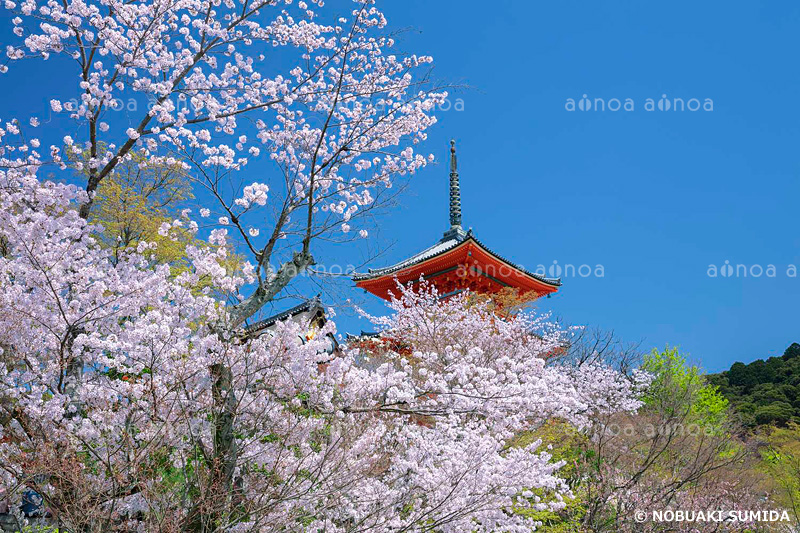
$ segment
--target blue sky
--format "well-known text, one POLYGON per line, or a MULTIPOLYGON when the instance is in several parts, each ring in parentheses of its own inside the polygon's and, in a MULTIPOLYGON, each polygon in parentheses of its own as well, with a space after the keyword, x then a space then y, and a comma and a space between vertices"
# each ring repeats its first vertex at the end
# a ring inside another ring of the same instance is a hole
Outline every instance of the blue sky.
MULTIPOLYGON (((401 199, 402 207, 381 217, 380 244, 395 243, 374 267, 397 261, 434 243, 447 228, 448 139, 457 139, 464 222, 491 248, 533 271, 539 265, 602 265, 603 277, 566 277, 558 294, 537 304, 571 324, 598 325, 646 348, 676 345, 709 371, 719 371, 733 363, 782 353, 791 342, 800 342, 800 278, 787 272, 790 265, 800 266, 800 154, 800 72, 795 55, 800 48, 800 4, 792 1, 760 2, 721 1, 656 3, 635 1, 571 2, 480 2, 468 0, 404 0, 381 3, 392 28, 407 30, 398 37, 402 51, 433 55, 438 80, 468 86, 451 95, 452 108, 442 111, 425 147, 441 159, 416 176, 401 199), (566 110, 568 99, 578 101, 584 97, 633 102, 633 111, 566 110), (712 102, 712 111, 659 111, 657 104, 662 97, 712 102), (723 266, 727 262, 746 265, 748 276, 708 277, 709 265, 723 266), (775 277, 752 275, 770 265, 775 266, 775 277), (655 111, 646 110, 648 97, 656 104, 655 111)), ((17 77, 0 78, 2 116, 31 114, 43 115, 52 92, 71 91, 75 81, 55 65, 44 69, 40 63, 18 67, 17 77)), ((369 326, 342 312, 339 329, 353 331, 369 326)), ((348 262, 349 246, 325 250, 326 260, 348 262)), ((380 311, 381 304, 371 297, 362 299, 370 311, 380 311)), ((346 287, 340 297, 359 296, 360 291, 346 287)))
MULTIPOLYGON (((649 2, 627 1, 579 2, 486 2, 405 0, 384 6, 393 27, 410 28, 401 41, 410 50, 434 55, 437 77, 472 87, 453 96, 464 100, 464 110, 440 113, 441 122, 430 135, 429 148, 445 157, 450 136, 458 141, 464 220, 486 244, 529 268, 542 264, 604 265, 604 277, 566 278, 558 295, 539 304, 573 324, 589 324, 611 329, 628 341, 643 341, 643 347, 678 345, 709 371, 721 370, 733 363, 781 353, 792 342, 800 342, 800 278, 787 275, 788 265, 800 266, 800 154, 800 73, 795 55, 800 48, 800 4, 793 2, 649 2), (631 98, 634 111, 566 111, 567 98, 578 101, 585 93, 589 99, 631 98), (657 103, 665 93, 669 98, 713 100, 713 111, 658 111, 657 103), (708 277, 708 266, 723 264, 747 264, 749 277, 708 277), (749 275, 771 264, 777 268, 775 277, 749 275), (646 98, 653 98, 657 110, 645 111, 646 98)), ((417 176, 400 210, 385 218, 384 234, 398 241, 389 257, 397 260, 433 242, 447 226, 447 168, 444 163, 417 176)))

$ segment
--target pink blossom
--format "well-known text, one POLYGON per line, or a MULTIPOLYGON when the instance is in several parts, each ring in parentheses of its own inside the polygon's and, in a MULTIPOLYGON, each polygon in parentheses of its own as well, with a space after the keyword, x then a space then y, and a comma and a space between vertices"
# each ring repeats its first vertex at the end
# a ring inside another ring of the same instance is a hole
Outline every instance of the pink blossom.
MULTIPOLYGON (((576 373, 545 364, 545 356, 563 345, 567 334, 533 314, 501 320, 485 305, 469 304, 465 293, 445 301, 424 285, 414 291, 399 287, 389 316, 372 317, 387 343, 343 346, 334 358, 328 352, 335 325, 331 321, 313 336, 298 322, 281 323, 259 337, 227 332, 228 304, 255 276, 253 264, 245 263, 242 276, 227 271, 226 229, 212 230, 208 246, 187 247, 188 268, 153 267, 146 257, 153 245, 142 242, 136 251, 116 257, 92 237, 97 228, 83 222, 74 207, 82 198, 76 186, 41 182, 11 171, 0 177, 0 229, 6 237, 7 254, 0 260, 0 273, 7 282, 0 286, 0 345, 9 348, 15 364, 0 367, 2 405, 14 405, 13 417, 47 426, 47 438, 66 450, 101 450, 109 469, 77 469, 87 481, 80 486, 98 499, 112 497, 120 514, 140 529, 150 529, 161 514, 151 515, 153 507, 185 516, 185 497, 162 491, 164 480, 130 459, 150 457, 155 446, 170 464, 213 472, 213 463, 196 463, 197 449, 214 450, 221 437, 216 424, 230 408, 237 452, 231 457, 238 476, 233 495, 258 512, 260 521, 288 530, 296 526, 296 517, 312 506, 314 528, 345 530, 348 524, 365 520, 375 531, 398 527, 412 530, 438 519, 443 531, 523 531, 536 525, 531 519, 505 511, 514 505, 558 510, 569 491, 558 475, 560 466, 539 443, 509 448, 512 437, 556 416, 580 425, 589 410, 633 410, 638 405, 625 381, 604 366, 576 373), (237 402, 220 404, 219 365, 230 371, 227 389, 237 402), (555 495, 551 503, 521 501, 516 496, 538 488, 555 495), (133 480, 153 489, 131 495, 117 488, 133 480), (64 357, 80 361, 81 375, 63 367, 64 357), (296 476, 300 470, 325 474, 296 476)), ((1 430, 12 439, 0 446, 8 486, 15 486, 24 472, 17 460, 22 449, 34 459, 46 443, 17 424, 5 424, 1 430)), ((159 232, 167 235, 172 224, 164 223, 159 232)))

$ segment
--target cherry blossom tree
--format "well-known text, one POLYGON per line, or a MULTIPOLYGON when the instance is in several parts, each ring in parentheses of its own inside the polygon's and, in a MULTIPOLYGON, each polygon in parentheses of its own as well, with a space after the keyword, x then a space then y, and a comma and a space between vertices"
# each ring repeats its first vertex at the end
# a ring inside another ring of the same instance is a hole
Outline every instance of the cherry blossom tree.
MULTIPOLYGON (((5 245, 0 265, 0 345, 2 349, 0 420, 0 480, 15 509, 26 489, 40 493, 53 520, 67 530, 324 531, 528 531, 536 524, 509 510, 514 506, 558 507, 566 489, 550 456, 535 442, 523 447, 511 447, 512 436, 556 416, 581 426, 592 413, 636 409, 635 388, 624 376, 597 367, 570 373, 544 364, 544 355, 562 345, 565 334, 539 318, 522 315, 500 319, 484 304, 470 304, 465 295, 442 302, 433 291, 407 292, 393 303, 393 315, 377 319, 386 336, 400 338, 400 346, 374 352, 352 347, 333 357, 325 351, 324 334, 335 332, 331 323, 305 344, 298 343, 298 325, 285 323, 272 334, 254 338, 230 335, 228 307, 219 294, 234 292, 249 280, 225 270, 226 246, 187 248, 191 267, 171 276, 170 266, 149 261, 150 246, 145 242, 115 258, 76 209, 88 200, 86 192, 72 185, 41 182, 24 167, 0 175, 0 231, 5 245), (538 499, 537 489, 555 495, 545 502, 538 499), (381 360, 377 365, 364 364, 373 355, 381 360)), ((218 229, 213 237, 221 245, 225 231, 218 229)))
POLYGON ((402 292, 390 317, 375 320, 396 343, 374 350, 353 346, 331 357, 323 339, 336 331, 333 322, 304 344, 297 325, 283 324, 272 334, 252 338, 241 326, 313 264, 315 241, 368 235, 358 222, 396 182, 431 161, 412 148, 435 122, 433 111, 446 95, 430 81, 429 56, 399 56, 382 14, 370 1, 358 1, 340 17, 317 2, 263 0, 27 1, 4 3, 13 14, 14 33, 6 47, 8 76, 20 60, 58 62, 74 69, 75 99, 51 98, 52 117, 20 116, 7 120, 0 134, 0 482, 14 511, 30 491, 42 497, 51 522, 66 530, 213 531, 526 531, 535 525, 511 507, 557 508, 567 488, 558 476, 559 465, 536 442, 515 448, 512 437, 556 416, 580 427, 592 414, 635 410, 637 383, 596 363, 568 372, 543 360, 563 347, 564 333, 539 317, 497 317, 490 306, 459 296, 442 303, 434 291, 402 292), (160 237, 188 242, 180 270, 155 259, 155 244, 143 239, 134 247, 103 247, 103 228, 90 222, 99 184, 131 165, 179 169, 195 182, 199 219, 190 209, 158 228, 160 237), (113 113, 124 98, 150 100, 138 117, 113 113), (243 255, 241 269, 230 271, 231 249, 243 255))
MULTIPOLYGON (((429 161, 411 148, 434 122, 433 109, 446 95, 434 89, 425 70, 431 57, 393 54, 394 40, 385 30, 386 20, 371 0, 356 2, 348 9, 324 11, 320 2, 286 2, 273 0, 215 1, 116 1, 32 2, 5 2, 5 8, 13 13, 14 34, 6 45, 7 64, 0 69, 12 77, 16 63, 29 60, 73 70, 75 77, 66 79, 66 97, 50 98, 52 117, 20 116, 10 119, 0 131, 0 167, 5 170, 11 191, 46 171, 66 182, 79 177, 84 194, 61 191, 62 201, 78 203, 79 217, 89 220, 97 188, 114 173, 133 164, 155 168, 181 168, 197 184, 201 220, 180 219, 160 225, 160 236, 187 229, 195 231, 207 216, 217 218, 208 240, 220 252, 229 243, 248 259, 242 262, 244 282, 236 283, 224 277, 225 264, 192 248, 194 284, 215 289, 214 296, 231 303, 220 316, 202 316, 214 322, 214 331, 228 342, 237 335, 244 323, 314 263, 313 241, 333 234, 366 236, 366 229, 351 229, 359 217, 369 212, 398 177, 412 173, 429 161)), ((72 349, 86 328, 53 297, 67 329, 54 330, 61 340, 58 388, 79 413, 92 386, 87 370, 93 363, 86 348, 72 349)), ((211 479, 229 485, 238 454, 231 432, 222 432, 212 454, 220 470, 211 479)), ((234 407, 223 399, 233 369, 224 364, 207 362, 218 387, 215 407, 232 419, 234 407)), ((165 269, 157 279, 123 261, 152 291, 164 280, 165 269)), ((64 211, 57 220, 77 237, 84 235, 64 211)), ((83 275, 80 268, 66 262, 60 279, 83 275)), ((118 285, 130 282, 116 267, 109 272, 118 285)), ((9 255, 19 253, 3 235, 0 242, 9 255)), ((85 254, 84 260, 100 264, 96 251, 85 254)), ((79 243, 61 242, 59 249, 70 250, 79 243)), ((133 281, 129 291, 136 294, 142 286, 133 281)), ((7 308, 21 314, 22 305, 7 308)), ((195 516, 207 516, 198 507, 195 516)), ((44 255, 36 260, 47 266, 44 255)))
POLYGON ((14 39, 5 48, 10 67, 22 60, 67 62, 74 71, 75 97, 72 101, 50 100, 55 122, 78 133, 54 141, 45 157, 38 151, 41 140, 34 138, 28 146, 22 126, 39 125, 40 117, 16 117, 5 128, 6 155, 16 150, 21 157, 5 162, 5 166, 58 164, 62 170, 83 174, 88 197, 80 206, 80 215, 87 219, 99 184, 127 160, 146 161, 155 166, 183 164, 212 202, 200 210, 234 233, 242 251, 250 255, 255 281, 230 311, 233 327, 242 324, 315 262, 311 242, 334 234, 367 236, 367 230, 354 228, 358 218, 368 212, 398 176, 413 173, 430 161, 409 146, 425 139, 425 130, 436 122, 432 112, 447 94, 436 91, 424 67, 432 62, 429 56, 394 55, 395 40, 385 32, 386 20, 371 0, 357 0, 350 9, 322 10, 322 1, 260 0, 184 0, 40 2, 4 3, 14 14, 14 39), (138 103, 127 122, 118 111, 126 99, 138 103))

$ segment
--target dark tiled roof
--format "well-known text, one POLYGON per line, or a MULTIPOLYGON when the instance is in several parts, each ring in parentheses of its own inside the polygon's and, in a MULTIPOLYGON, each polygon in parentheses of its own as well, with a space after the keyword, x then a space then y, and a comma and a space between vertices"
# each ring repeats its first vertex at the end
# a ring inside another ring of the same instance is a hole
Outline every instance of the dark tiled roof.
POLYGON ((526 270, 491 250, 482 242, 476 238, 471 229, 466 233, 457 234, 452 236, 448 235, 434 245, 411 257, 394 265, 382 268, 369 269, 367 273, 355 273, 352 278, 355 282, 381 277, 399 271, 450 251, 464 242, 471 239, 493 256, 520 271, 544 283, 554 286, 561 286, 560 278, 548 278, 526 270))
POLYGON ((246 334, 252 334, 275 325, 278 322, 295 316, 304 312, 308 312, 317 309, 323 310, 323 308, 318 295, 294 307, 245 327, 246 334))
POLYGON ((356 334, 347 333, 345 337, 349 340, 367 338, 380 336, 382 334, 379 332, 369 332, 361 330, 360 334, 356 335, 356 334))
POLYGON ((379 277, 395 272, 446 252, 454 248, 467 239, 452 238, 450 239, 443 239, 432 246, 413 256, 392 266, 374 269, 369 269, 367 273, 359 274, 354 274, 353 280, 357 281, 379 277))

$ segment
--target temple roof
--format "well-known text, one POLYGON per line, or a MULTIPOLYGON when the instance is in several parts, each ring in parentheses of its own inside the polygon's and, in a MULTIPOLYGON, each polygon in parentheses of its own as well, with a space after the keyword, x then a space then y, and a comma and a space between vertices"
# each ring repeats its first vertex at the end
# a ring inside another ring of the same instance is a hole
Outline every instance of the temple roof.
POLYGON ((449 197, 449 228, 438 242, 411 257, 390 266, 370 269, 365 273, 355 273, 352 278, 356 285, 379 297, 387 300, 393 297, 392 292, 398 282, 402 284, 412 283, 422 278, 430 280, 445 297, 467 289, 477 292, 489 293, 509 287, 520 291, 521 295, 532 295, 536 298, 556 292, 561 285, 560 279, 547 277, 526 270, 493 251, 475 237, 472 230, 464 231, 462 225, 461 196, 456 154, 455 141, 451 141, 450 152, 449 197))
POLYGON ((561 286, 560 278, 548 278, 526 270, 493 251, 475 237, 471 229, 467 232, 447 233, 439 242, 417 254, 393 265, 381 268, 370 269, 365 273, 358 273, 353 276, 353 281, 357 282, 367 280, 374 279, 393 274, 409 267, 419 264, 443 254, 455 248, 470 239, 492 256, 525 274, 537 280, 554 287, 561 286))
POLYGON ((296 306, 247 326, 244 329, 246 334, 251 335, 274 326, 277 322, 298 316, 304 313, 314 314, 318 311, 325 312, 318 295, 296 306))
POLYGON ((370 268, 367 273, 357 273, 353 275, 353 280, 358 281, 380 277, 400 270, 406 267, 414 265, 436 256, 449 250, 460 244, 464 240, 452 239, 443 239, 432 246, 413 256, 400 262, 390 266, 379 268, 370 268))

